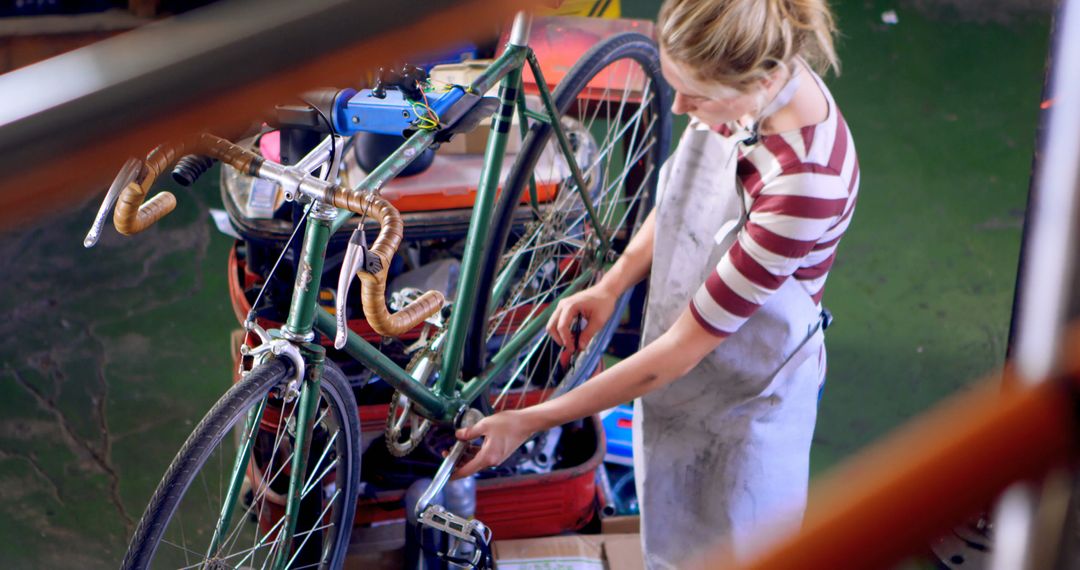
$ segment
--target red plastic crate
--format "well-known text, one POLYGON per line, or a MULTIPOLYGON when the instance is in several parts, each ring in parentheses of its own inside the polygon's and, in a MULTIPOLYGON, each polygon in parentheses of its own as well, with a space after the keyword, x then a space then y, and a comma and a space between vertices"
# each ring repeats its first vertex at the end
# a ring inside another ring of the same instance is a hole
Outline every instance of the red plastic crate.
MULTIPOLYGON (((602 426, 599 417, 593 416, 586 431, 595 434, 593 441, 577 443, 589 446, 592 452, 584 463, 545 474, 523 475, 477 480, 477 518, 492 529, 494 537, 498 540, 547 536, 581 529, 592 520, 596 512, 596 470, 603 461, 605 444, 602 426)), ((404 502, 405 489, 377 492, 375 498, 360 498, 355 525, 361 525, 405 519, 404 502)))

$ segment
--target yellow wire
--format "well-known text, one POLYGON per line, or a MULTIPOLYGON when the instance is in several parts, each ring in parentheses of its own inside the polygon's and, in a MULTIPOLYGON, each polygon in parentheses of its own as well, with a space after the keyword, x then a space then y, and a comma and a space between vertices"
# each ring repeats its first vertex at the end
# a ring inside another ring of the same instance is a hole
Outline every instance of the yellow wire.
POLYGON ((417 86, 420 90, 424 102, 412 101, 413 110, 417 115, 423 128, 430 130, 435 130, 439 128, 440 121, 438 116, 428 103, 426 94, 418 81, 417 86), (423 114, 416 110, 419 104, 425 112, 423 114))
POLYGON ((433 111, 423 103, 413 101, 411 104, 415 114, 417 115, 417 119, 420 124, 421 128, 428 130, 434 130, 438 128, 438 122, 430 118, 430 115, 434 115, 433 111))

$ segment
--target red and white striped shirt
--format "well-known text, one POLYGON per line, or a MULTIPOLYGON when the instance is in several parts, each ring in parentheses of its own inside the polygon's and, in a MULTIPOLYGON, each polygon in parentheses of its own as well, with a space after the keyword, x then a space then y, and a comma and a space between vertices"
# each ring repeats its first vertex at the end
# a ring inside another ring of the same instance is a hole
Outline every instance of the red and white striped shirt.
POLYGON ((852 137, 844 120, 824 84, 818 80, 828 100, 829 116, 824 122, 797 130, 762 136, 756 144, 741 148, 737 166, 737 183, 741 189, 748 217, 735 242, 693 298, 689 307, 697 321, 712 334, 723 337, 731 335, 789 278, 795 278, 816 303, 820 304, 829 270, 834 262, 837 245, 851 221, 858 193, 859 167, 852 137))

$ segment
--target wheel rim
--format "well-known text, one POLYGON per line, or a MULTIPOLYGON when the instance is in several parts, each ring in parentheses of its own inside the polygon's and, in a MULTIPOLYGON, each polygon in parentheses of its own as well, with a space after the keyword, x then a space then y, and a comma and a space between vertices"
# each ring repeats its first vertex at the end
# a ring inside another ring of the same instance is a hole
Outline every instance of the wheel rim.
MULTIPOLYGON (((271 568, 285 543, 281 534, 288 490, 296 406, 284 403, 275 395, 256 399, 230 419, 226 429, 218 432, 227 435, 215 442, 167 521, 155 553, 151 568, 271 568), (220 545, 211 553, 211 543, 226 496, 229 478, 238 449, 251 439, 251 450, 240 496, 231 509, 231 525, 220 538, 220 545), (247 417, 260 409, 262 418, 248 432, 247 417)), ((306 472, 301 489, 301 507, 288 561, 290 568, 320 567, 333 558, 340 533, 352 530, 338 528, 348 492, 338 487, 338 481, 349 481, 347 459, 350 442, 340 406, 332 404, 328 392, 323 389, 317 410, 306 472)))
MULTIPOLYGON (((608 82, 602 91, 591 92, 601 103, 575 98, 563 120, 594 206, 606 233, 612 238, 615 255, 622 250, 651 207, 652 188, 659 167, 660 115, 660 100, 650 78, 636 61, 628 58, 613 62, 596 75, 625 78, 622 82, 608 82), (639 94, 632 87, 636 77, 645 82, 639 94)), ((587 212, 572 176, 551 135, 533 172, 538 181, 561 179, 553 202, 533 212, 533 223, 511 233, 495 279, 497 294, 501 280, 512 283, 501 298, 494 298, 487 329, 488 352, 493 354, 522 322, 535 318, 585 270, 598 268, 607 263, 590 253, 599 242, 586 220, 587 212)), ((526 346, 513 366, 491 385, 494 409, 520 408, 557 395, 587 377, 598 362, 598 353, 611 335, 598 334, 590 344, 570 358, 543 331, 526 346)))

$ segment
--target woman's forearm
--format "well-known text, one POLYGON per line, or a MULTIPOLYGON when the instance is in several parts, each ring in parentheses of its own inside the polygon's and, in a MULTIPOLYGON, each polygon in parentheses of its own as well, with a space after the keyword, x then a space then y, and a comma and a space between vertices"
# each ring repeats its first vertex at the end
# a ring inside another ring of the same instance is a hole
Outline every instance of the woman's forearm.
POLYGON ((649 214, 644 222, 613 266, 605 274, 598 284, 609 291, 614 295, 619 295, 635 285, 648 275, 652 263, 653 243, 655 232, 654 211, 649 214))
POLYGON ((689 372, 702 358, 718 346, 722 339, 709 335, 686 311, 669 331, 631 356, 567 393, 553 400, 521 410, 533 431, 544 430, 591 415, 629 401, 666 385, 689 372))

